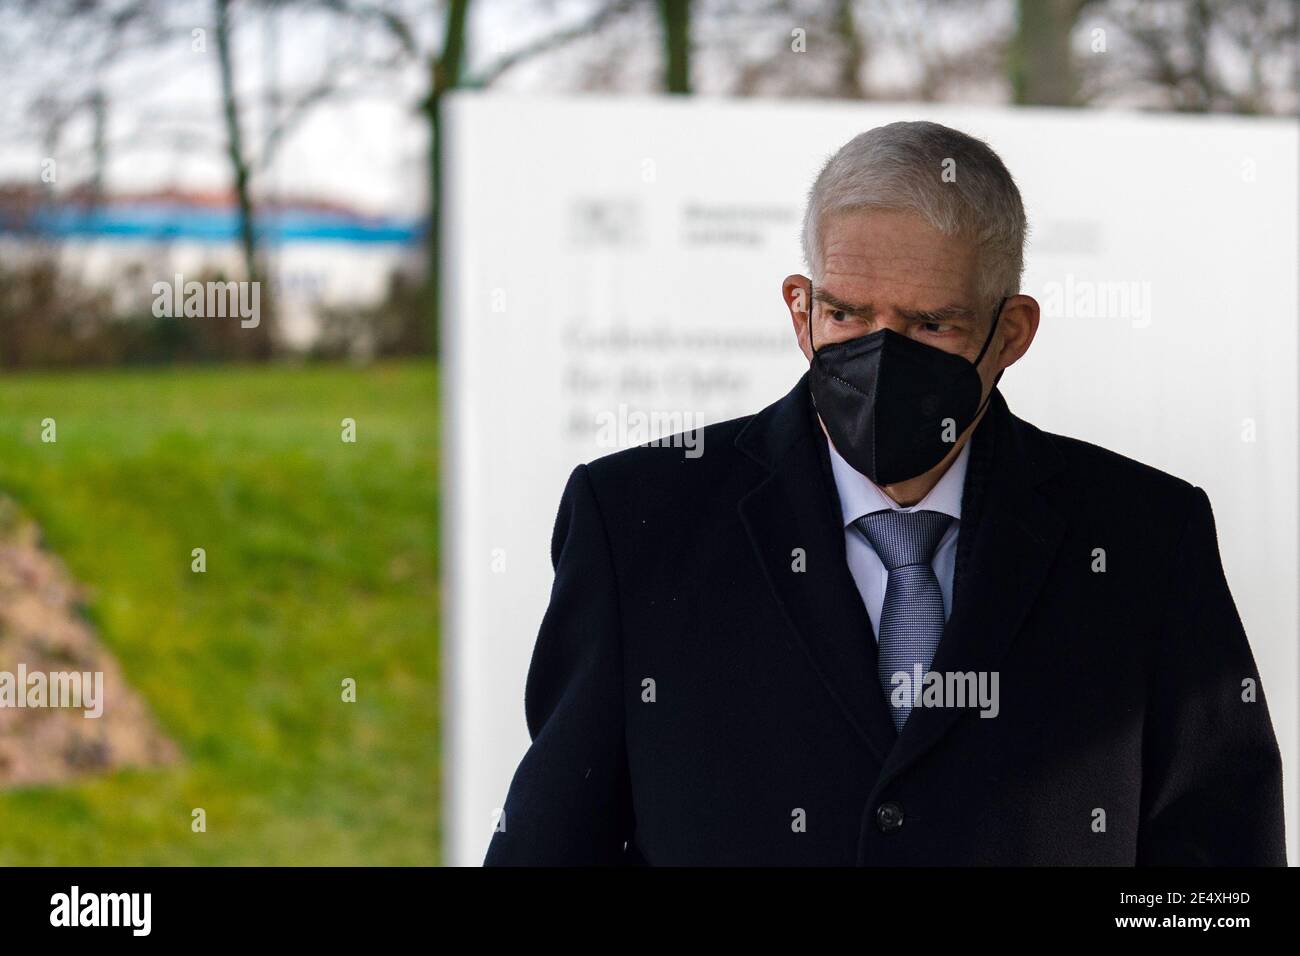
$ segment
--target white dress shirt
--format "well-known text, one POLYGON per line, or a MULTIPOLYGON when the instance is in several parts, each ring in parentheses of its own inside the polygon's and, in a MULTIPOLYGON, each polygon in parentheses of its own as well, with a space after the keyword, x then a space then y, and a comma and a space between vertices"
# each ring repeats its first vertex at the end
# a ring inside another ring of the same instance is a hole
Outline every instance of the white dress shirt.
POLYGON ((951 613, 952 587, 963 492, 970 447, 969 441, 930 492, 914 506, 902 507, 865 476, 858 472, 842 458, 831 442, 827 438, 833 474, 841 504, 846 546, 847 562, 870 618, 874 633, 878 640, 880 618, 889 574, 867 539, 853 524, 856 519, 872 512, 889 509, 902 511, 927 510, 951 515, 954 519, 938 545, 932 564, 942 593, 945 617, 951 613))

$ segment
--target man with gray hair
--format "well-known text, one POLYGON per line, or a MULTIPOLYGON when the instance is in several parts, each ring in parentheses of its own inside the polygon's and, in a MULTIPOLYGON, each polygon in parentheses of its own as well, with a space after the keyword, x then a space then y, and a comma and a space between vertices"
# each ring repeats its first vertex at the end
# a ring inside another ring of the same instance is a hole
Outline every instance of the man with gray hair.
POLYGON ((487 864, 818 865, 1284 865, 1281 763, 1255 663, 1222 572, 1210 503, 1201 488, 1090 444, 1043 432, 1012 414, 996 384, 1029 350, 1039 324, 1039 304, 1019 291, 1027 220, 1014 179, 987 144, 943 125, 893 123, 856 136, 826 163, 809 195, 802 239, 810 275, 788 275, 781 290, 809 370, 787 396, 755 415, 706 428, 706 455, 687 462, 664 446, 634 448, 575 468, 564 493, 551 547, 556 577, 529 671, 524 708, 533 742, 516 772, 487 856, 487 864))

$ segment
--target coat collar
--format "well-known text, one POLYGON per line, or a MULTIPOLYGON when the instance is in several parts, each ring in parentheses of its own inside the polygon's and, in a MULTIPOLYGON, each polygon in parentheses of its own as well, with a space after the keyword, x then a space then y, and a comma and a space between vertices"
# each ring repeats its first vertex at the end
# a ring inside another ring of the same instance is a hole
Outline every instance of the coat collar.
MULTIPOLYGON (((901 736, 895 731, 876 671, 876 648, 869 618, 847 566, 840 508, 825 443, 812 406, 806 374, 787 395, 752 418, 734 440, 738 448, 765 468, 767 475, 738 503, 741 518, 791 634, 841 711, 883 765, 882 785, 933 746, 966 710, 915 708, 901 736)), ((952 610, 931 670, 942 672, 996 670, 1012 643, 1044 579, 1064 533, 1064 522, 1044 497, 1041 486, 1064 468, 1064 460, 1048 436, 1012 414, 996 388, 974 433, 963 493, 952 610)))

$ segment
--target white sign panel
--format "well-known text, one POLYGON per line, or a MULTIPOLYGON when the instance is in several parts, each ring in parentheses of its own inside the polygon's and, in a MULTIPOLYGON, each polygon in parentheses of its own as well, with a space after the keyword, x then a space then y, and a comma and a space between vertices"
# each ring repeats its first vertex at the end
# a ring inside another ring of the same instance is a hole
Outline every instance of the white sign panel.
POLYGON ((859 131, 901 119, 933 119, 985 139, 999 152, 1021 187, 1032 228, 1024 290, 1043 303, 1042 327, 1032 350, 1000 383, 1014 412, 1041 427, 1099 444, 1201 485, 1213 501, 1225 569, 1259 664, 1286 767, 1290 859, 1297 857, 1297 683, 1297 140, 1295 124, 1283 121, 1138 115, 1125 113, 868 104, 609 98, 547 99, 462 93, 447 104, 444 366, 444 630, 446 860, 454 865, 480 864, 514 768, 529 743, 522 710, 525 675, 551 583, 550 535, 564 482, 574 465, 654 437, 756 411, 784 395, 805 368, 779 291, 784 276, 804 270, 797 242, 804 197, 824 158, 859 131))

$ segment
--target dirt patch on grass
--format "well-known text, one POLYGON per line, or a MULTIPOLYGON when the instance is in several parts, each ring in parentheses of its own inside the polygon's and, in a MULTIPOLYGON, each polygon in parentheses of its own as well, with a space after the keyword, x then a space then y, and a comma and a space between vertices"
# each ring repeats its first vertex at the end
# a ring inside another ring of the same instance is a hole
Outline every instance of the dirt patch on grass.
POLYGON ((42 548, 39 528, 8 498, 0 494, 0 788, 54 783, 129 766, 157 766, 178 760, 178 748, 160 731, 142 698, 127 685, 119 666, 80 611, 83 592, 56 557, 42 548), (98 681, 103 714, 87 719, 84 699, 81 707, 52 707, 54 694, 46 687, 45 706, 15 706, 20 694, 26 703, 37 699, 33 687, 44 679, 30 675, 81 674, 78 682, 98 681))

